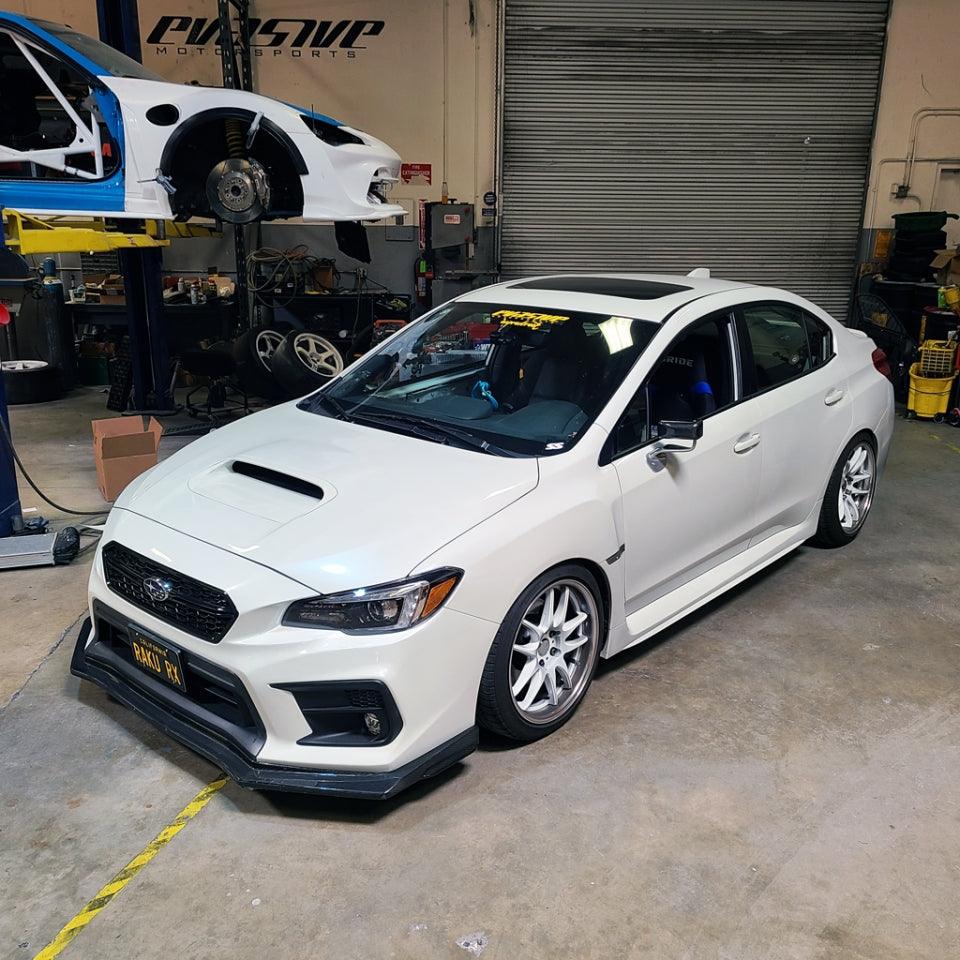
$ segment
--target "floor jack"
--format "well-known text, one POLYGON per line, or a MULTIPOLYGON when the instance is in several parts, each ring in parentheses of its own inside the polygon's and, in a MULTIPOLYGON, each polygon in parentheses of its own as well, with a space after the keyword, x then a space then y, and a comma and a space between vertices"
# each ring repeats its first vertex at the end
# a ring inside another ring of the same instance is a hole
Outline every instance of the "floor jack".
MULTIPOLYGON (((76 557, 79 550, 79 531, 74 527, 68 526, 55 533, 47 531, 47 522, 40 517, 24 520, 17 487, 15 454, 10 431, 3 377, 0 373, 0 570, 21 567, 29 567, 68 563, 76 557)), ((35 281, 25 261, 6 250, 0 249, 0 330, 9 331, 24 294, 35 281)))

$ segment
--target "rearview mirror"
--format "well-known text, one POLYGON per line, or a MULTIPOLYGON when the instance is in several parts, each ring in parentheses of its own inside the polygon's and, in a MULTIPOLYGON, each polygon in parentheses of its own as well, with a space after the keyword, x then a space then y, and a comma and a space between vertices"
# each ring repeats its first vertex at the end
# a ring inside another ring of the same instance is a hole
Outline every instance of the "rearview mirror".
POLYGON ((651 448, 647 455, 647 463, 655 473, 660 471, 665 467, 664 454, 673 452, 677 453, 692 451, 696 446, 697 441, 702 437, 703 429, 702 421, 692 421, 660 420, 657 426, 658 440, 651 448))

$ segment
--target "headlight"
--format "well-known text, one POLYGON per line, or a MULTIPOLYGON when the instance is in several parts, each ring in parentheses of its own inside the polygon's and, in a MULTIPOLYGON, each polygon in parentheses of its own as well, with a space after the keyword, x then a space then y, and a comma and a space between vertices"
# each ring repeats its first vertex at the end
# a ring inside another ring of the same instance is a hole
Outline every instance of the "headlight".
POLYGON ((307 127, 320 139, 329 145, 340 146, 352 144, 357 145, 364 145, 364 141, 356 135, 337 125, 322 119, 301 114, 301 118, 307 127))
POLYGON ((427 618, 443 604, 458 583, 463 571, 455 568, 443 568, 403 581, 297 601, 288 608, 283 619, 284 625, 346 631, 381 632, 403 630, 427 618))

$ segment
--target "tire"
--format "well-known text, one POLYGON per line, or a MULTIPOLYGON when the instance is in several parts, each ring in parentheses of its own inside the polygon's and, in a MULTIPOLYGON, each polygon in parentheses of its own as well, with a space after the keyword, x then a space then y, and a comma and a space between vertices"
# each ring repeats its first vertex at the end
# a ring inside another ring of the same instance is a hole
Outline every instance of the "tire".
POLYGON ((290 398, 298 397, 315 391, 344 369, 344 360, 338 348, 322 335, 305 331, 294 331, 287 335, 272 357, 271 371, 290 398))
POLYGON ((817 532, 813 538, 813 544, 827 548, 843 547, 852 542, 860 533, 871 508, 876 487, 877 477, 876 447, 872 437, 866 433, 860 433, 848 443, 834 468, 827 486, 821 509, 817 532))
POLYGON ((2 362, 3 380, 7 405, 33 404, 52 401, 60 398, 63 394, 60 374, 58 370, 45 362, 37 360, 14 360, 2 362))
POLYGON ((580 565, 566 564, 546 572, 529 585, 511 607, 494 640, 486 661, 480 685, 477 707, 477 721, 484 729, 518 742, 531 742, 553 733, 570 719, 584 698, 594 675, 605 634, 605 622, 599 586, 591 573, 580 565), (548 595, 552 592, 555 616, 565 609, 568 624, 585 613, 584 618, 567 638, 555 632, 556 619, 550 621, 551 630, 541 632, 548 595), (565 651, 559 644, 570 640, 584 640, 579 646, 565 651), (565 664, 567 679, 557 665, 560 661, 565 664))
POLYGON ((281 399, 284 391, 271 373, 271 360, 276 349, 283 341, 285 333, 268 326, 259 326, 251 329, 232 342, 231 349, 237 365, 236 376, 243 390, 248 394, 271 400, 281 399))

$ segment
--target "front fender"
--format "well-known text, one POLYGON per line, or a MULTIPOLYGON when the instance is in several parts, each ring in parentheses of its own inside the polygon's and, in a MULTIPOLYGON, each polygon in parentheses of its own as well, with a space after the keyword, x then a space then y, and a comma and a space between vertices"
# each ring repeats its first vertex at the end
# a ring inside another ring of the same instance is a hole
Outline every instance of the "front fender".
POLYGON ((448 565, 464 569, 464 577, 447 604, 455 610, 499 624, 522 591, 545 570, 568 561, 586 560, 606 579, 609 592, 608 633, 620 630, 625 620, 621 546, 615 516, 621 494, 615 471, 600 470, 592 453, 576 457, 577 448, 565 455, 540 460, 541 479, 537 488, 436 551, 418 565, 413 573, 448 565))

